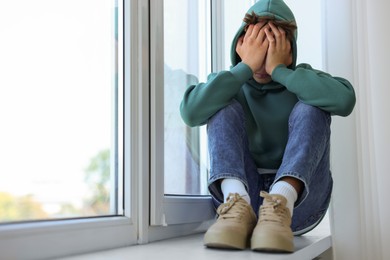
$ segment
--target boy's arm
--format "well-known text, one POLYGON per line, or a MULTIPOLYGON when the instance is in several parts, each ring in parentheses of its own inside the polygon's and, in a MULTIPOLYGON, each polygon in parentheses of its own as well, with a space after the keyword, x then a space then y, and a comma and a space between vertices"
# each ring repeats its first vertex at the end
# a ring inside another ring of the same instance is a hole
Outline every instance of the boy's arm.
POLYGON ((181 115, 184 121, 190 126, 198 126, 206 123, 209 118, 222 108, 228 105, 237 94, 243 84, 253 76, 253 72, 261 68, 267 53, 268 45, 269 44, 264 31, 269 28, 262 23, 258 23, 255 25, 249 25, 246 33, 237 40, 236 51, 242 61, 229 71, 223 71, 217 74, 211 75, 206 83, 199 84, 195 86, 190 86, 186 92, 180 107, 181 115))
POLYGON ((209 118, 222 108, 228 105, 238 92, 243 84, 252 77, 252 71, 249 66, 243 63, 239 63, 229 71, 222 71, 217 74, 211 74, 208 78, 208 82, 190 86, 185 93, 182 101, 180 107, 181 116, 185 123, 190 126, 199 126, 206 123, 209 118))
POLYGON ((295 70, 288 69, 287 67, 291 62, 291 46, 286 37, 286 33, 281 28, 269 23, 270 29, 265 32, 270 43, 266 63, 266 70, 271 75, 273 80, 282 84, 290 91, 296 94, 299 100, 307 104, 315 106, 336 115, 345 116, 349 115, 352 111, 356 101, 355 93, 353 87, 346 79, 335 77, 321 71, 315 70, 308 64, 304 64, 297 66, 295 70))
POLYGON ((298 99, 307 104, 316 106, 334 115, 347 116, 352 112, 356 101, 355 92, 350 82, 343 78, 330 76, 331 75, 321 71, 315 70, 308 64, 299 64, 295 70, 288 69, 285 65, 279 65, 273 70, 272 75, 273 80, 278 82, 285 86, 290 91, 297 95, 298 99))

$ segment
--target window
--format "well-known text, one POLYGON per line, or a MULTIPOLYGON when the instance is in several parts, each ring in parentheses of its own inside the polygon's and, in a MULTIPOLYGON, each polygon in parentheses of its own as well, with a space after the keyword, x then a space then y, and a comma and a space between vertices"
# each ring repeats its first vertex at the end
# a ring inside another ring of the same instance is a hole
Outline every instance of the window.
POLYGON ((121 161, 119 142, 123 131, 119 126, 119 105, 117 69, 118 59, 117 41, 118 31, 115 21, 114 1, 55 1, 42 0, 36 1, 21 0, 19 1, 3 1, 0 5, 0 30, 2 35, 0 69, 2 73, 0 80, 0 116, 2 123, 0 134, 0 155, 2 168, 0 174, 0 221, 4 222, 84 217, 121 214, 122 209, 118 207, 118 186, 121 182, 120 173, 116 162, 121 161))
POLYGON ((0 68, 2 72, 0 79, 0 115, 2 126, 0 130, 0 159, 2 167, 0 171, 0 259, 10 259, 51 258, 60 256, 135 244, 137 240, 136 225, 137 204, 133 202, 136 186, 132 177, 130 147, 132 132, 130 128, 130 53, 129 42, 134 29, 129 27, 130 19, 137 19, 134 4, 127 0, 54 0, 20 1, 1 1, 0 6, 0 31, 2 38, 0 45, 0 68))
POLYGON ((207 75, 211 72, 211 61, 210 57, 211 49, 209 1, 186 1, 164 0, 164 116, 164 194, 207 195, 207 156, 204 144, 204 129, 192 128, 185 125, 180 117, 179 108, 184 92, 188 86, 206 80, 207 75))
MULTIPOLYGON (((151 225, 158 225, 183 224, 204 221, 213 218, 215 213, 212 206, 207 187, 208 169, 206 126, 191 128, 185 125, 180 116, 179 107, 184 93, 189 85, 205 82, 212 69, 220 70, 222 66, 219 60, 225 60, 222 44, 226 29, 232 27, 237 29, 241 19, 237 19, 238 25, 231 24, 231 19, 225 19, 224 11, 226 6, 232 9, 237 5, 238 1, 230 1, 226 5, 225 1, 187 1, 166 0, 157 3, 152 1, 151 26, 151 123, 151 175, 151 225)), ((250 5, 252 1, 247 1, 244 5, 241 16, 250 5)))
POLYGON ((184 93, 189 84, 195 84, 200 81, 204 81, 211 70, 210 1, 185 1, 165 0, 158 3, 153 2, 151 7, 154 12, 151 16, 151 28, 159 28, 151 31, 151 79, 151 158, 152 162, 151 179, 151 225, 160 225, 181 224, 199 222, 213 218, 215 214, 211 204, 207 189, 208 172, 207 167, 207 145, 205 138, 205 128, 191 128, 185 125, 180 116, 179 106, 184 93), (156 26, 163 23, 163 28, 156 26))

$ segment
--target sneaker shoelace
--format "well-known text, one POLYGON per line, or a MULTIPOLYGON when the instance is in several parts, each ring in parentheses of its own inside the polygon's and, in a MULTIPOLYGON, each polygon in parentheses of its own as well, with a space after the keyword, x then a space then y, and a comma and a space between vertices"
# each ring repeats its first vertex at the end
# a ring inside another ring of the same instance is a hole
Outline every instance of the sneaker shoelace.
POLYGON ((273 197, 267 193, 263 191, 261 191, 260 196, 263 197, 266 202, 261 207, 260 214, 260 218, 259 216, 260 221, 269 222, 276 222, 281 224, 285 224, 288 220, 288 215, 287 211, 288 209, 284 206, 282 204, 282 200, 279 199, 275 197, 273 197))
POLYGON ((244 212, 247 211, 247 206, 243 203, 237 203, 241 198, 241 196, 237 194, 231 194, 228 198, 226 203, 221 204, 218 208, 217 211, 219 218, 226 219, 233 219, 231 218, 241 219, 242 215, 246 213, 244 212), (235 206, 235 207, 232 206, 236 205, 235 206))

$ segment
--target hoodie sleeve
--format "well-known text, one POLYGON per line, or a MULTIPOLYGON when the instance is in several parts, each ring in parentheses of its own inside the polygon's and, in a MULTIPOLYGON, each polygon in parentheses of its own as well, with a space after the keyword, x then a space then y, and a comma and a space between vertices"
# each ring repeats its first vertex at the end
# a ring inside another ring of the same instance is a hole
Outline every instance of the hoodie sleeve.
POLYGON ((252 77, 252 72, 249 66, 243 63, 239 63, 229 71, 222 71, 217 74, 210 74, 207 82, 196 85, 189 86, 185 93, 180 106, 180 110, 181 116, 185 123, 190 126, 199 126, 205 124, 209 118, 222 108, 228 105, 237 94, 245 82, 252 77))
POLYGON ((278 82, 285 86, 289 91, 297 95, 298 99, 307 104, 318 107, 329 112, 333 115, 348 116, 352 111, 356 101, 355 92, 350 82, 343 78, 330 76, 331 75, 321 71, 315 70, 308 64, 299 64, 294 71, 281 64, 275 68, 272 74, 273 80, 278 82))

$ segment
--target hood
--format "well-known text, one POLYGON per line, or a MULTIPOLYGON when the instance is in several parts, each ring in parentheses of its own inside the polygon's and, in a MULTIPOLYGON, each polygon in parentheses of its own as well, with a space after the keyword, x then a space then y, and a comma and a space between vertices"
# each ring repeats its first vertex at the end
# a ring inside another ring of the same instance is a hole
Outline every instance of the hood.
MULTIPOLYGON (((252 13, 252 10, 256 14, 261 17, 275 17, 276 20, 281 20, 283 21, 296 23, 295 17, 290 9, 283 0, 261 0, 253 5, 246 13, 252 13)), ((236 51, 236 46, 238 39, 242 34, 244 32, 244 28, 246 24, 244 21, 239 28, 232 42, 231 49, 231 62, 233 67, 241 61, 241 60, 236 51)), ((296 43, 297 35, 297 31, 295 31, 294 39, 292 45, 293 63, 288 67, 295 68, 296 64, 297 50, 296 43)))

